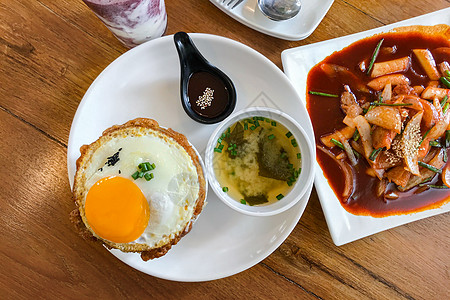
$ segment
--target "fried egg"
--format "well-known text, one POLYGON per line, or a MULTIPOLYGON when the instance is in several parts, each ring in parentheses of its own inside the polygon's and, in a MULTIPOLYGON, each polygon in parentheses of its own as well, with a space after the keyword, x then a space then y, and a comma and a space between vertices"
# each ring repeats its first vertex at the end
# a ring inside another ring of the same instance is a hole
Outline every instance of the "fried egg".
POLYGON ((172 130, 161 128, 156 121, 147 119, 137 119, 120 126, 115 126, 105 131, 97 141, 81 149, 82 154, 77 163, 74 188, 74 197, 85 225, 94 236, 109 246, 127 252, 143 252, 142 259, 150 259, 163 255, 183 236, 190 230, 193 222, 199 214, 204 204, 206 189, 203 171, 197 155, 184 136, 172 130))

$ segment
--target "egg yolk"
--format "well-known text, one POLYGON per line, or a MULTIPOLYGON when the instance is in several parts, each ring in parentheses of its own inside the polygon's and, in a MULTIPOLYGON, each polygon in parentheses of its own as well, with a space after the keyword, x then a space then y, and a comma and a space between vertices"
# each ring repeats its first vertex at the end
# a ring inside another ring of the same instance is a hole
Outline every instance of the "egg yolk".
POLYGON ((117 243, 127 243, 136 240, 144 232, 149 220, 149 205, 145 197, 140 189, 135 183, 128 179, 121 177, 114 176, 104 178, 97 181, 90 189, 87 195, 85 205, 85 213, 87 221, 95 233, 99 236, 110 241, 117 243))

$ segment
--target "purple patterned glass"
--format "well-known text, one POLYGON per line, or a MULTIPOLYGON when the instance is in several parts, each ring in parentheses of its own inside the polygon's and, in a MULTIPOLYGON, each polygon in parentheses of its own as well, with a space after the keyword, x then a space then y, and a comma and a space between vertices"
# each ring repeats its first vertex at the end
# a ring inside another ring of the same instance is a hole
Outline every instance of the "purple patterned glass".
POLYGON ((167 17, 164 0, 83 0, 84 2, 119 40, 126 46, 131 48, 149 40, 162 36, 165 32, 167 25, 167 17))

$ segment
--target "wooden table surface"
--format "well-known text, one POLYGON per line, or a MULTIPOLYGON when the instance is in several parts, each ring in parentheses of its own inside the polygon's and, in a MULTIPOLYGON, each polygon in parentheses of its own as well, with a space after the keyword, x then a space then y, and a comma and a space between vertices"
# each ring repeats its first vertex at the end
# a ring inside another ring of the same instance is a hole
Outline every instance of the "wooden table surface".
MULTIPOLYGON (((333 244, 315 190, 311 195, 307 208, 298 224, 283 244, 268 257, 248 270, 224 279, 199 283, 172 282, 147 275, 125 265, 101 246, 81 239, 69 220, 69 214, 74 208, 67 173, 66 155, 70 126, 79 103, 91 83, 106 66, 126 50, 80 0, 1 0, 0 6, 0 299, 38 298, 63 299, 69 298, 140 299, 203 298, 322 299, 449 299, 450 273, 449 243, 450 214, 443 214, 396 228, 338 247, 333 244)), ((178 31, 212 33, 237 40, 259 51, 281 68, 281 50, 317 42, 374 28, 448 7, 450 0, 336 0, 314 33, 305 40, 293 42, 266 36, 235 21, 206 0, 166 0, 168 16, 168 35, 178 31)))

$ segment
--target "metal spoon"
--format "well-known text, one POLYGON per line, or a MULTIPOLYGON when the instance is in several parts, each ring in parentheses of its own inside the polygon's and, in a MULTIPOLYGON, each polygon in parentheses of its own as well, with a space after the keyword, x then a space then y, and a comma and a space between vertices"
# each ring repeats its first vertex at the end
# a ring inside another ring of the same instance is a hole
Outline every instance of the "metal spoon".
POLYGON ((287 20, 294 17, 299 13, 301 6, 301 0, 258 0, 258 6, 262 13, 270 19, 274 21, 280 21, 287 20))

